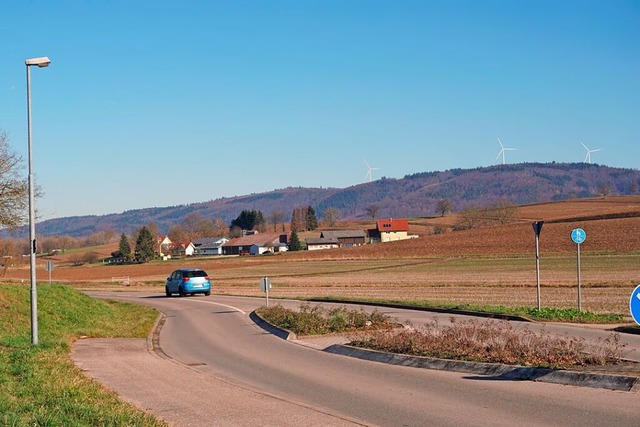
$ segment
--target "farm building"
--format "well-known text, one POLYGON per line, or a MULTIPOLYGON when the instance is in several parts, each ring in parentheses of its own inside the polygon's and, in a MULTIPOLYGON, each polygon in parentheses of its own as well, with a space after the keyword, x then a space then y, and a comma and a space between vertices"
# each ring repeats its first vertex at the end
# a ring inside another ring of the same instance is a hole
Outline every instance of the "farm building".
POLYGON ((329 231, 322 231, 320 237, 322 239, 331 239, 337 241, 338 247, 347 247, 364 245, 366 242, 366 235, 365 231, 361 230, 331 230, 329 231))
POLYGON ((262 254, 267 252, 278 253, 287 251, 287 235, 275 233, 255 233, 257 234, 247 235, 230 240, 222 246, 223 254, 225 255, 262 254))
POLYGON ((308 238, 306 240, 307 250, 317 250, 337 248, 339 247, 338 240, 335 238, 308 238))

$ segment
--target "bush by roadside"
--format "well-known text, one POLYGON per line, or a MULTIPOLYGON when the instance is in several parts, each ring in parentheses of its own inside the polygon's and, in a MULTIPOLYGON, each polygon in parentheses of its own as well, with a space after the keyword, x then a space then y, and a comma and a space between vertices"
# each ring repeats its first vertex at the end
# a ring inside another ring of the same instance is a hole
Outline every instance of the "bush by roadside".
POLYGON ((350 310, 343 307, 328 309, 320 305, 312 306, 307 303, 301 305, 297 311, 285 308, 280 304, 270 307, 261 307, 256 311, 262 318, 279 327, 290 331, 298 335, 310 335, 334 333, 340 333, 359 330, 376 330, 393 328, 395 324, 392 318, 380 313, 376 310, 370 313, 360 310, 350 310))

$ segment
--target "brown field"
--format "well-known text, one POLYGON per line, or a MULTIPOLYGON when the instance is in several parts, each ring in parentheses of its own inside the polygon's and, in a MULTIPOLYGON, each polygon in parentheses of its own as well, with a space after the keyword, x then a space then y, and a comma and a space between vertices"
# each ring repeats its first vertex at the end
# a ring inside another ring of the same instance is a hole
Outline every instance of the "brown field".
MULTIPOLYGON (((543 307, 569 308, 577 306, 576 246, 569 238, 572 228, 581 227, 587 232, 587 240, 581 246, 582 308, 589 311, 627 313, 630 294, 640 280, 640 216, 608 219, 595 219, 609 216, 640 215, 640 196, 576 200, 519 207, 519 221, 511 224, 435 235, 428 235, 434 224, 454 224, 455 214, 439 218, 411 219, 409 232, 423 235, 418 239, 359 247, 255 257, 210 257, 122 266, 97 265, 74 267, 68 263, 70 255, 54 257, 56 268, 52 273, 52 280, 72 283, 79 287, 162 291, 163 281, 172 270, 184 266, 194 266, 206 269, 215 282, 214 293, 261 296, 258 286, 260 277, 269 276, 274 286, 270 293, 271 297, 302 297, 325 296, 415 300, 513 306, 536 306, 535 243, 531 221, 546 220, 540 239, 542 300, 543 307), (129 285, 123 285, 124 277, 129 277, 129 285)), ((29 282, 28 266, 5 270, 5 280, 29 282)), ((45 259, 38 258, 38 279, 40 283, 48 281, 48 272, 44 271, 45 259)), ((373 221, 342 223, 345 228, 371 228, 373 221)), ((116 246, 100 248, 99 253, 107 256, 116 246)))

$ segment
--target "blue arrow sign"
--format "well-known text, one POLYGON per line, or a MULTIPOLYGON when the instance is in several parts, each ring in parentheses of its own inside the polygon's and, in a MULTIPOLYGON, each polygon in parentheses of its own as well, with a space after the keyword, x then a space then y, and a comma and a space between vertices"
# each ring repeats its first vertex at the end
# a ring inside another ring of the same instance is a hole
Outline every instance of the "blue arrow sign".
POLYGON ((577 228, 571 231, 571 238, 574 243, 579 244, 583 243, 586 239, 586 232, 581 228, 577 228))
POLYGON ((634 321, 640 325, 640 284, 634 290, 631 295, 630 302, 630 311, 634 321))

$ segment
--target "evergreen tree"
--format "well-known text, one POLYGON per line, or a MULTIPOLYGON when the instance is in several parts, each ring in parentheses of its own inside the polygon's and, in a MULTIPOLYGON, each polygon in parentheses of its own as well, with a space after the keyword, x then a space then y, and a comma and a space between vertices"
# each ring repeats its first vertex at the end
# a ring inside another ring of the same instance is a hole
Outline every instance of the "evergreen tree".
POLYGON ((154 241, 151 233, 147 227, 143 226, 140 230, 137 237, 136 242, 135 251, 136 257, 139 261, 143 262, 147 262, 153 259, 155 255, 154 241))
POLYGON ((294 228, 291 233, 291 236, 289 244, 289 250, 292 251, 298 251, 302 250, 302 245, 300 241, 296 230, 294 228))
POLYGON ((311 231, 317 229, 318 225, 318 221, 316 217, 314 209, 310 206, 307 207, 306 222, 306 227, 307 231, 311 231))
POLYGON ((230 228, 238 227, 243 230, 251 230, 256 229, 263 232, 266 221, 261 211, 257 210, 243 210, 236 219, 231 221, 230 228))
POLYGON ((120 256, 128 260, 131 258, 131 247, 129 241, 127 237, 124 233, 122 233, 119 244, 119 250, 120 256))

